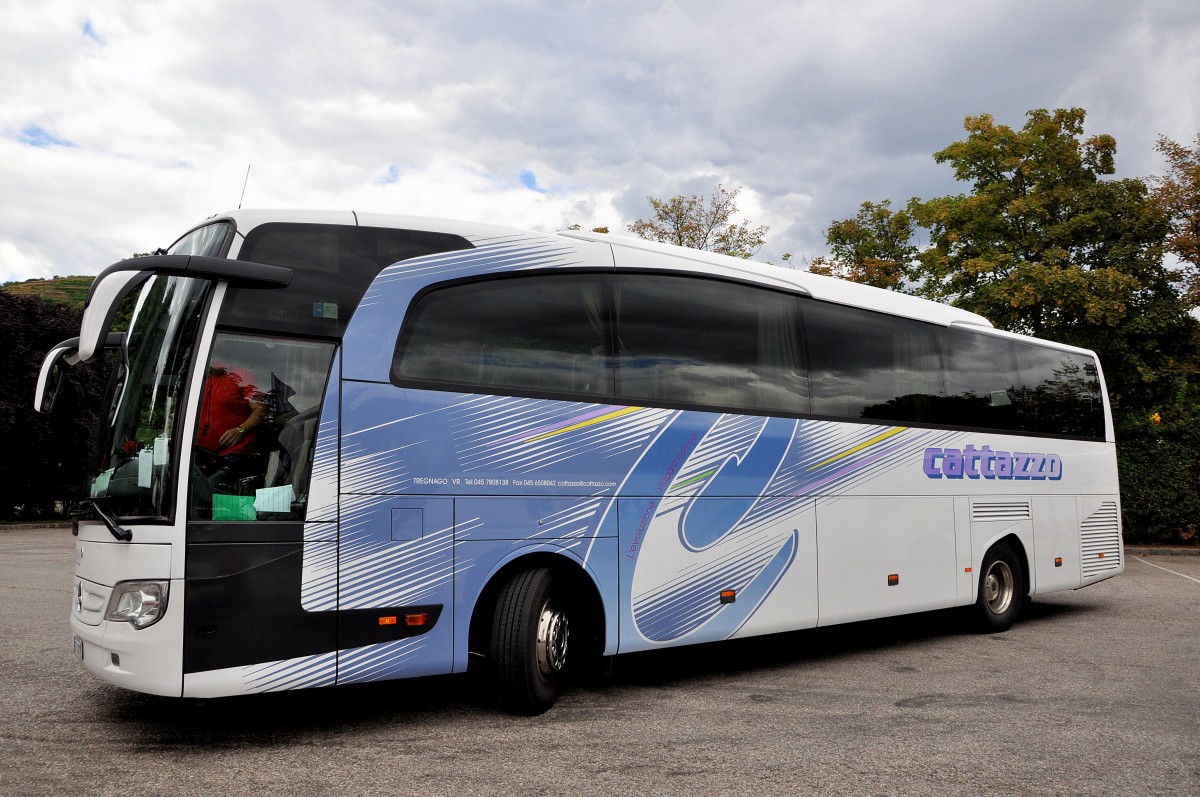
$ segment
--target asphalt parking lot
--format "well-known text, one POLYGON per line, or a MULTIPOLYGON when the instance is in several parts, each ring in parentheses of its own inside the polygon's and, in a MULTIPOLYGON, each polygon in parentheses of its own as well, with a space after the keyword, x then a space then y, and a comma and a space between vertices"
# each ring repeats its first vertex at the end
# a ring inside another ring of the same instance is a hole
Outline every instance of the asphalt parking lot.
POLYGON ((144 696, 112 688, 87 676, 72 656, 67 621, 73 560, 70 533, 61 529, 0 532, 0 625, 5 631, 0 657, 0 795, 327 795, 660 794, 715 795, 1200 795, 1200 556, 1129 556, 1126 574, 1081 591, 1047 596, 1028 606, 1024 620, 1004 635, 975 635, 953 611, 620 658, 610 686, 570 692, 542 718, 516 718, 496 713, 463 676, 200 702, 144 696))

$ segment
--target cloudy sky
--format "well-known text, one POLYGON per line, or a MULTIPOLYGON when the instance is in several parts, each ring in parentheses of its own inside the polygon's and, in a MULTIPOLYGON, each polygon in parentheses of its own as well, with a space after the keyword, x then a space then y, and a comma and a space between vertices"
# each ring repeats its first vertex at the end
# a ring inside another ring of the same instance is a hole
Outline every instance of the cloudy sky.
POLYGON ((645 197, 709 192, 716 183, 742 188, 740 216, 772 228, 759 259, 821 255, 829 221, 853 215, 861 201, 938 196, 963 189, 930 154, 963 136, 962 118, 984 112, 1019 128, 1029 108, 1084 107, 1088 133, 1111 133, 1118 141, 1117 176, 1144 176, 1164 169, 1153 147, 1159 134, 1190 144, 1200 130, 1200 6, 1193 0, 956 0, 680 0, 676 2, 491 0, 208 0, 202 4, 153 0, 0 0, 0 211, 0 281, 95 272, 112 261, 168 244, 194 222, 237 205, 250 164, 245 207, 340 208, 462 218, 540 230, 605 225, 617 232, 649 211, 645 197))

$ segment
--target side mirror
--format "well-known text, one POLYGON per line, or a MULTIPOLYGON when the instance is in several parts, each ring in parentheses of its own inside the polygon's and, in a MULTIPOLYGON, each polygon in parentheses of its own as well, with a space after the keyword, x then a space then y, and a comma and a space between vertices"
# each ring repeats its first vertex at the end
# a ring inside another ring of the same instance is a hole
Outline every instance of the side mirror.
MULTIPOLYGON (((78 352, 80 338, 72 338, 55 345, 46 355, 41 366, 35 392, 34 403, 35 410, 42 413, 50 413, 63 384, 68 369, 81 361, 78 352)), ((124 333, 109 333, 104 343, 104 349, 122 348, 125 338, 124 333)))

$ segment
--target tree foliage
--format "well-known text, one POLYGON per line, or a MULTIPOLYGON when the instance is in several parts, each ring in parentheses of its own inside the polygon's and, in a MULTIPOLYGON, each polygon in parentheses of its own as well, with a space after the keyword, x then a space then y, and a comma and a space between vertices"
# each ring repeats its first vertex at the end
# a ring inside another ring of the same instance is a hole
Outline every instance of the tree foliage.
POLYGON ((7 452, 0 460, 0 519, 36 520, 53 516, 57 503, 79 497, 93 442, 108 371, 104 363, 74 366, 58 398, 53 416, 36 413, 32 404, 39 370, 44 355, 54 344, 78 334, 81 312, 64 304, 53 304, 36 297, 16 295, 0 289, 0 325, 5 341, 5 356, 0 359, 0 416, 6 420, 0 427, 0 448, 7 452))
POLYGON ((1200 134, 1198 134, 1194 146, 1190 148, 1160 136, 1156 148, 1168 161, 1168 173, 1152 179, 1152 197, 1169 220, 1170 230, 1166 245, 1169 252, 1179 259, 1184 269, 1183 278, 1187 300, 1192 307, 1200 306, 1200 134))
POLYGON ((909 266, 919 250, 911 243, 915 224, 908 210, 892 211, 890 199, 879 203, 863 202, 857 215, 853 218, 834 221, 826 231, 826 240, 832 250, 832 257, 817 256, 809 267, 810 272, 825 275, 842 277, 851 281, 894 290, 904 290, 909 266))
POLYGON ((742 188, 728 190, 718 184, 711 195, 677 196, 663 200, 648 195, 653 217, 635 221, 626 228, 643 239, 746 258, 752 257, 763 246, 769 226, 755 226, 745 219, 739 224, 731 221, 737 212, 736 199, 742 188))
POLYGON ((998 124, 988 115, 966 118, 967 137, 934 154, 936 161, 951 164, 958 179, 970 183, 971 193, 909 203, 917 222, 930 230, 932 246, 918 255, 919 293, 978 312, 1004 328, 1039 335, 1074 337, 1073 328, 1115 325, 1128 316, 1131 309, 1173 292, 1162 262, 1166 220, 1141 180, 1101 180, 1114 171, 1115 139, 1104 134, 1082 139, 1085 111, 1078 109, 1033 110, 1021 131, 998 124))
POLYGON ((851 264, 838 276, 915 293, 980 313, 1000 327, 1093 349, 1099 353, 1113 407, 1127 533, 1131 539, 1184 539, 1195 536, 1200 497, 1200 393, 1200 323, 1188 312, 1197 306, 1197 246, 1200 229, 1200 137, 1194 150, 1160 138, 1158 150, 1169 160, 1169 174, 1153 180, 1153 192, 1143 179, 1114 179, 1116 142, 1110 135, 1085 135, 1083 109, 1031 110, 1022 129, 1012 129, 983 114, 965 119, 966 137, 933 154, 936 161, 950 165, 968 192, 907 203, 912 223, 929 231, 931 245, 917 252, 905 238, 900 249, 887 249, 904 231, 886 203, 864 203, 857 217, 832 224, 828 234, 835 264, 851 264), (897 252, 882 274, 856 265, 882 251, 897 252), (1163 259, 1168 250, 1185 263, 1185 279, 1163 259))

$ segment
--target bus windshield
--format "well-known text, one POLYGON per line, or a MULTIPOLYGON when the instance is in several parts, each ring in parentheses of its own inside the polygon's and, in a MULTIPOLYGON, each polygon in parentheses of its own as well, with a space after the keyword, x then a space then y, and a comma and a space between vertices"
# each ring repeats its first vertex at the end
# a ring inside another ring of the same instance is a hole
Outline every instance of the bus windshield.
POLYGON ((185 402, 185 391, 198 335, 205 296, 212 284, 207 280, 153 274, 141 288, 130 323, 117 377, 112 384, 108 410, 97 447, 98 455, 90 475, 90 496, 105 499, 108 511, 117 516, 169 519, 172 514, 173 477, 178 456, 177 429, 185 402))

